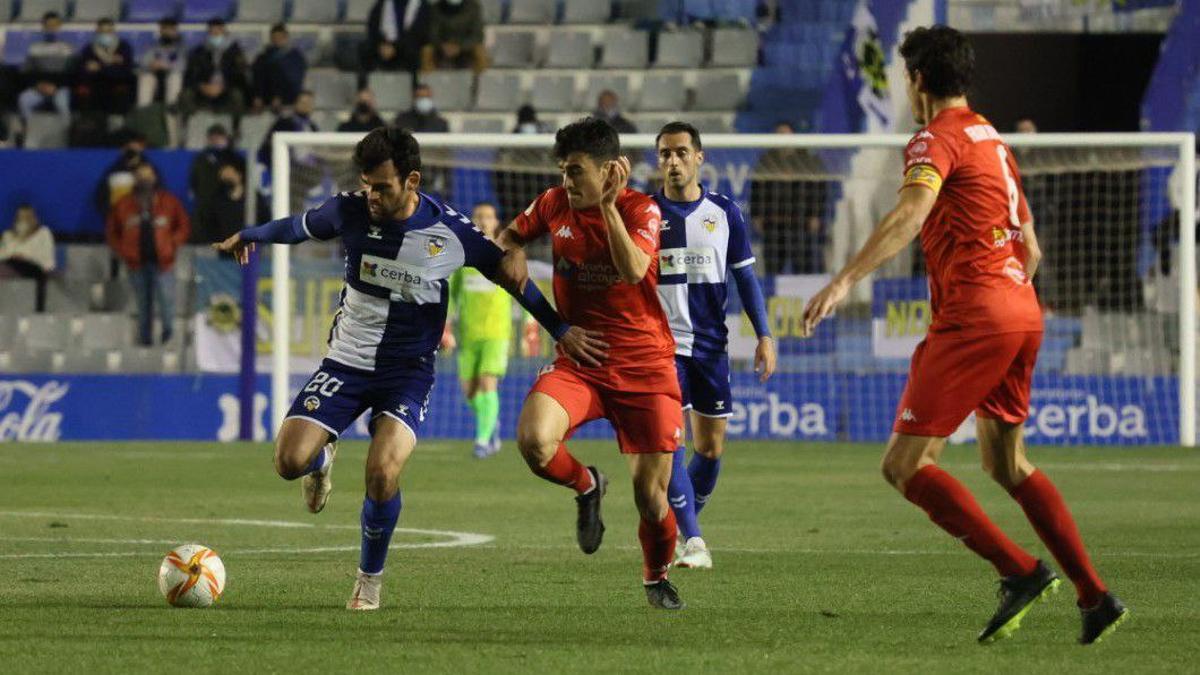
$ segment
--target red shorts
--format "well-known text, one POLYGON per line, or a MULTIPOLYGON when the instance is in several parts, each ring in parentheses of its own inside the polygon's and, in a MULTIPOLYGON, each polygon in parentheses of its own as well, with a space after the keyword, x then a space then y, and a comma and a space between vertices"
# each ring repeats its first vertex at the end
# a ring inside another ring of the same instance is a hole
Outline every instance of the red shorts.
POLYGON ((1005 333, 971 337, 932 333, 917 346, 912 358, 908 381, 897 409, 893 431, 910 435, 940 437, 949 437, 974 410, 978 417, 998 419, 1013 424, 1022 423, 1028 417, 1032 377, 1042 337, 1041 331, 1005 333))
POLYGON ((609 420, 616 433, 619 448, 622 453, 673 452, 683 440, 683 422, 681 398, 673 359, 634 366, 593 368, 576 366, 570 359, 560 358, 540 373, 531 390, 550 396, 566 410, 570 420, 567 439, 585 422, 604 417, 609 420))

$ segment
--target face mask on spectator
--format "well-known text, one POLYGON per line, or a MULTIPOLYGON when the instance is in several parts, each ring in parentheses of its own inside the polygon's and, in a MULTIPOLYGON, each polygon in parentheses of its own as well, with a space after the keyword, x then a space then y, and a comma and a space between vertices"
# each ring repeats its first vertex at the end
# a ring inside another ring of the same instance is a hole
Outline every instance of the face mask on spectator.
POLYGON ((219 35, 211 35, 207 38, 207 42, 210 47, 218 50, 223 48, 226 43, 226 36, 218 34, 219 35))
POLYGON ((414 109, 421 114, 429 114, 433 112, 435 107, 432 98, 423 96, 415 99, 414 104, 414 109))
POLYGON ((365 102, 358 102, 355 107, 353 113, 355 117, 366 118, 371 116, 374 114, 374 110, 370 104, 365 102))
POLYGON ((536 122, 524 122, 519 125, 518 129, 518 133, 525 134, 535 134, 540 131, 536 122))
POLYGON ((114 49, 118 44, 118 35, 111 33, 102 33, 96 36, 96 41, 97 45, 105 49, 114 49))

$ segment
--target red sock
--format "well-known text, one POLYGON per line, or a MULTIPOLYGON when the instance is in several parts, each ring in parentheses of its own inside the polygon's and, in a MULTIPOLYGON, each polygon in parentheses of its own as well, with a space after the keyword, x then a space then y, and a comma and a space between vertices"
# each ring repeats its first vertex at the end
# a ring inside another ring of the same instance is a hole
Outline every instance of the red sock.
POLYGON ((1036 471, 1010 492, 1012 496, 1023 509, 1035 530, 1075 586, 1081 606, 1093 607, 1101 600, 1107 589, 1092 566, 1074 521, 1061 495, 1052 482, 1041 471, 1036 471))
POLYGON ((643 552, 644 564, 643 568, 644 580, 648 582, 656 582, 666 578, 669 566, 672 561, 677 533, 677 524, 673 510, 668 508, 666 516, 658 522, 652 522, 642 519, 639 524, 638 535, 643 552))
POLYGON ((907 483, 904 497, 927 512, 934 523, 961 541, 974 552, 993 564, 1001 576, 1026 575, 1033 571, 1037 563, 1035 559, 1009 539, 986 515, 968 490, 949 474, 934 465, 928 465, 917 472, 907 483))
POLYGON ((570 487, 581 494, 591 489, 594 485, 594 481, 590 471, 567 451, 565 444, 560 443, 553 457, 544 466, 534 469, 534 473, 547 480, 563 486, 570 487))

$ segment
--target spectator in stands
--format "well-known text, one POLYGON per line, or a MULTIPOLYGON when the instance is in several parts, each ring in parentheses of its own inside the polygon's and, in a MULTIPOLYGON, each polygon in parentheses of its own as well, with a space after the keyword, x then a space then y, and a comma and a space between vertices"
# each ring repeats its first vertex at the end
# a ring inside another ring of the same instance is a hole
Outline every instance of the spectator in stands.
POLYGON ((139 315, 139 342, 144 345, 153 345, 153 315, 156 304, 162 326, 161 341, 166 344, 172 338, 174 313, 174 276, 172 270, 178 248, 187 241, 190 230, 190 220, 179 199, 160 186, 156 169, 150 163, 141 163, 135 169, 136 183, 133 191, 118 201, 109 212, 106 225, 107 244, 128 267, 139 315))
POLYGON ((150 162, 145 155, 147 140, 144 134, 130 129, 123 129, 116 134, 121 151, 118 157, 108 168, 98 184, 94 194, 94 202, 98 212, 102 215, 108 214, 112 207, 125 196, 131 192, 135 183, 135 169, 141 164, 150 162))
POLYGON ((62 40, 60 34, 63 21, 57 12, 49 11, 42 16, 42 35, 40 40, 31 44, 28 50, 24 66, 26 73, 33 75, 51 74, 60 76, 55 82, 63 83, 61 76, 65 74, 74 55, 74 50, 70 44, 62 40))
POLYGON ((36 283, 36 312, 45 312, 46 281, 48 276, 56 267, 55 259, 54 238, 49 228, 41 224, 33 207, 28 204, 23 204, 18 207, 12 228, 0 234, 0 279, 7 277, 21 277, 34 279, 36 283))
POLYGON ((140 73, 138 77, 138 105, 147 105, 154 102, 160 102, 169 105, 175 104, 182 88, 184 67, 186 62, 185 48, 179 30, 178 21, 170 16, 159 20, 157 42, 143 55, 140 73))
MULTIPOLYGON (((379 65, 375 60, 385 56, 380 47, 381 43, 390 43, 394 52, 390 58, 383 58, 387 62, 395 62, 397 69, 412 71, 419 65, 421 48, 428 42, 430 6, 423 0, 378 0, 369 12, 367 23, 367 40, 364 44, 364 64, 379 65)), ((389 71, 393 68, 371 68, 367 70, 380 69, 389 71)))
POLYGON ((270 30, 270 45, 260 53, 253 63, 252 72, 254 98, 251 106, 257 110, 268 104, 276 112, 283 106, 289 106, 293 104, 302 89, 307 69, 307 61, 302 52, 290 43, 290 36, 285 24, 276 24, 270 30))
POLYGON ((232 148, 232 141, 229 131, 221 124, 213 124, 207 131, 207 143, 205 148, 196 154, 191 166, 189 183, 193 199, 194 211, 191 241, 195 243, 210 243, 214 241, 222 241, 224 237, 218 237, 218 230, 216 204, 218 197, 224 191, 219 173, 226 164, 245 165, 242 156, 232 148))
POLYGON ((269 130, 260 147, 257 155, 259 162, 267 166, 271 164, 272 141, 274 133, 281 131, 288 132, 315 132, 320 130, 311 117, 315 103, 313 92, 305 90, 300 92, 290 112, 286 111, 278 117, 269 130))
POLYGON ((370 72, 377 71, 395 72, 412 70, 411 64, 402 58, 399 50, 394 42, 384 40, 378 43, 361 56, 363 82, 365 79, 365 74, 370 72))
POLYGON ((395 125, 413 132, 449 132, 448 121, 438 113, 434 102, 432 88, 426 84, 419 84, 414 90, 414 97, 411 109, 399 114, 394 123, 395 125))
MULTIPOLYGON (((217 172, 218 186, 213 202, 213 228, 202 237, 193 237, 193 240, 207 243, 222 241, 247 225, 246 208, 246 184, 244 170, 244 163, 231 161, 220 165, 217 172)), ((259 199, 256 204, 257 212, 252 220, 256 222, 265 222, 271 219, 267 199, 259 199)))
POLYGON ((201 108, 238 117, 244 110, 249 87, 249 72, 246 59, 239 45, 228 34, 225 20, 218 18, 209 20, 206 41, 189 51, 183 78, 183 88, 179 100, 180 113, 185 117, 201 108))
MULTIPOLYGON (((761 238, 764 266, 767 274, 817 274, 825 271, 825 245, 826 241, 825 214, 829 191, 828 183, 822 177, 826 172, 819 157, 802 149, 790 148, 774 148, 762 154, 755 167, 750 194, 751 226, 761 238)), ((776 134, 792 134, 795 130, 789 122, 780 122, 775 129, 776 134)))
POLYGON ((517 111, 517 118, 516 125, 513 130, 513 133, 531 134, 544 133, 552 131, 549 126, 539 120, 536 109, 531 104, 524 104, 517 111))
POLYGON ((132 46, 117 34, 115 24, 111 18, 102 18, 97 22, 95 34, 91 42, 82 48, 75 69, 74 103, 78 109, 104 112, 108 114, 124 114, 131 108, 134 101, 136 81, 132 46))
POLYGON ((593 117, 606 120, 620 133, 638 133, 635 125, 621 114, 619 97, 614 91, 605 89, 599 93, 597 100, 597 106, 592 115, 593 117))
POLYGON ((45 74, 39 74, 35 81, 34 85, 22 92, 18 98, 18 109, 23 119, 28 119, 33 113, 55 113, 66 116, 70 114, 69 93, 67 89, 58 85, 52 76, 45 74))
POLYGON ((455 69, 470 68, 477 74, 487 68, 488 57, 484 42, 482 8, 478 0, 442 0, 431 4, 429 12, 429 40, 421 49, 421 71, 427 72, 440 68, 451 68, 455 69))
POLYGON ((379 116, 376 106, 374 93, 369 89, 364 89, 359 90, 354 108, 352 109, 350 118, 337 127, 337 132, 365 132, 386 125, 385 121, 379 116))

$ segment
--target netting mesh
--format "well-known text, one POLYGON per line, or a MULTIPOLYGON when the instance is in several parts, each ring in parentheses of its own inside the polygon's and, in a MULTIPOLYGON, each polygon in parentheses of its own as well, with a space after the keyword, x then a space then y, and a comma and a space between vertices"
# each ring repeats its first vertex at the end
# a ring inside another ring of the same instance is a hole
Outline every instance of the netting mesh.
MULTIPOLYGON (((721 147, 721 140, 707 138, 701 179, 707 188, 733 196, 746 212, 780 355, 778 374, 764 386, 751 374, 755 337, 731 285, 728 312, 735 406, 729 429, 731 437, 882 441, 888 436, 911 353, 931 319, 923 259, 916 243, 856 288, 850 302, 810 340, 799 337, 804 303, 854 253, 894 202, 900 181, 902 140, 882 147, 846 148, 807 146, 721 147)), ((1014 148, 1045 256, 1036 284, 1045 309, 1046 333, 1039 360, 1028 433, 1033 443, 1163 443, 1178 438, 1178 213, 1167 185, 1179 151, 1170 147, 1034 147, 1015 139, 1014 148)), ((451 138, 423 145, 423 188, 467 212, 477 202, 493 202, 505 224, 543 190, 560 182, 548 147, 461 148, 451 138)), ((288 195, 292 212, 314 206, 334 192, 359 187, 348 146, 315 146, 293 151, 288 195)), ((456 389, 454 359, 442 358, 426 435, 464 437, 471 434, 471 420, 456 389)), ((516 337, 502 393, 502 428, 511 431, 520 404, 537 370, 551 358, 550 342, 544 334, 539 350, 528 351, 516 337)), ((625 144, 634 165, 631 186, 648 191, 659 187, 652 147, 625 144)), ((548 291, 549 243, 543 240, 529 248, 534 274, 548 291)), ((338 251, 309 243, 302 257, 336 259, 338 251)), ((971 439, 974 428, 969 419, 955 439, 971 439)), ((308 370, 313 362, 294 358, 294 370, 308 370)), ((296 313, 309 312, 300 294, 296 313)), ((584 433, 606 435, 605 424, 584 433)))

